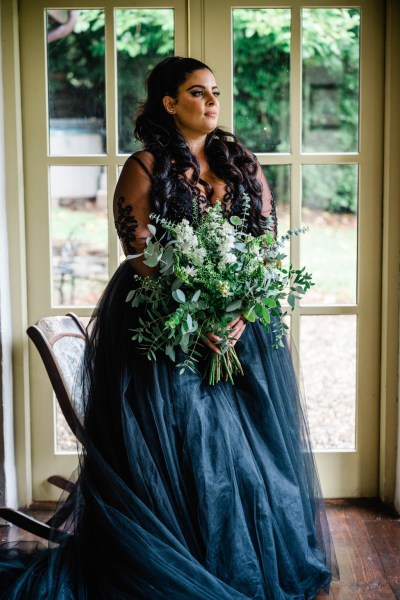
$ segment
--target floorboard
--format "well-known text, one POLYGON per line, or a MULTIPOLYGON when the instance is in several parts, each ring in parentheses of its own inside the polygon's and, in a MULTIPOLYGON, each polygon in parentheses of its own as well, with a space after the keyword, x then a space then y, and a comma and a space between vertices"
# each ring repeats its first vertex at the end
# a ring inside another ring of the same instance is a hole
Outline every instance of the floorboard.
MULTIPOLYGON (((331 586, 329 597, 333 600, 393 600, 400 599, 400 558, 399 554, 400 540, 400 519, 395 510, 375 499, 353 499, 343 500, 327 501, 327 512, 336 552, 340 571, 340 581, 334 581, 331 586)), ((327 599, 326 595, 321 593, 317 600, 327 599)))

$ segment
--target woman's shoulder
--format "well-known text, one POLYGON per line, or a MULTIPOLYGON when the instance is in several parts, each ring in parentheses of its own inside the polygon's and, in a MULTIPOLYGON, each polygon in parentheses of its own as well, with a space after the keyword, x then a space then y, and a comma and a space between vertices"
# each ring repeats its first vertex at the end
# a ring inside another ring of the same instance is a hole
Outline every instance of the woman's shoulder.
POLYGON ((155 157, 149 150, 145 149, 137 151, 129 156, 128 161, 132 161, 131 164, 135 165, 137 169, 140 168, 151 178, 154 170, 155 157))

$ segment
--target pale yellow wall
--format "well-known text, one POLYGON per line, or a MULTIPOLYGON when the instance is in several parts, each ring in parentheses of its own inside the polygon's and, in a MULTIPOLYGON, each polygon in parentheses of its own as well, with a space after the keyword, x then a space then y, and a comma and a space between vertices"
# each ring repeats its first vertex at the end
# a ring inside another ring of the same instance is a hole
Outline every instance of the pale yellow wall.
POLYGON ((383 276, 382 295, 383 299, 382 322, 381 418, 381 443, 380 494, 383 500, 393 501, 394 494, 397 509, 400 513, 400 431, 398 427, 400 416, 399 408, 396 404, 399 397, 399 301, 400 245, 400 121, 399 108, 400 86, 400 3, 396 0, 387 0, 386 53, 385 150, 384 175, 384 201, 383 276), (396 444, 397 446, 397 483, 396 480, 396 444))
POLYGON ((16 504, 14 459, 17 465, 18 493, 18 504, 27 505, 31 500, 31 487, 30 428, 28 372, 28 345, 26 333, 27 321, 27 281, 25 263, 25 217, 23 188, 22 129, 19 62, 18 13, 17 0, 1 0, 1 20, 0 37, 2 52, 2 79, 4 94, 4 132, 5 158, 4 162, 5 176, 4 181, 6 214, 2 213, 2 221, 6 222, 8 235, 8 289, 1 290, 2 294, 10 294, 12 311, 7 324, 12 332, 12 341, 11 348, 13 380, 12 396, 9 400, 9 410, 13 411, 14 423, 8 423, 5 437, 6 449, 10 456, 7 460, 8 467, 7 498, 11 505, 16 504), (18 441, 14 451, 14 439, 18 441), (13 425, 13 432, 7 429, 13 425))

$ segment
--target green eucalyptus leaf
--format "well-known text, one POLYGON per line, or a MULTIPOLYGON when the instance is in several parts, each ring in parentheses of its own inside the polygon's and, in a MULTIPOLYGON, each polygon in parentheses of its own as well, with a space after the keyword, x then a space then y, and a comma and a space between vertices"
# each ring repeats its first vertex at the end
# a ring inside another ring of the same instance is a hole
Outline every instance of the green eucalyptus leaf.
POLYGON ((193 302, 197 302, 201 294, 201 291, 199 290, 197 290, 192 297, 191 301, 193 302))
POLYGON ((176 359, 175 351, 174 347, 170 344, 168 344, 165 349, 165 353, 174 363, 176 359))
POLYGON ((173 249, 171 246, 165 250, 162 255, 162 258, 163 268, 161 272, 165 271, 173 262, 173 249))
POLYGON ((153 242, 149 241, 149 238, 147 238, 147 245, 144 251, 144 255, 147 256, 152 254, 153 253, 154 245, 155 245, 153 242))
POLYGON ((136 308, 138 307, 140 303, 140 299, 139 296, 135 296, 131 303, 132 308, 136 308))
POLYGON ((262 301, 267 307, 272 308, 276 307, 276 303, 275 299, 269 297, 267 298, 263 298, 262 301))
POLYGON ((228 312, 231 312, 240 309, 242 306, 242 301, 240 300, 235 300, 235 301, 230 303, 226 308, 227 313, 228 312))
POLYGON ((153 236, 157 235, 156 234, 156 227, 154 225, 150 224, 148 224, 147 227, 149 231, 150 231, 153 236))
POLYGON ((190 334, 186 333, 182 338, 180 344, 181 347, 184 353, 187 354, 188 352, 188 346, 190 338, 190 334))
POLYGON ((262 317, 264 321, 268 324, 270 323, 271 319, 270 313, 263 305, 262 310, 262 317))
POLYGON ((249 308, 244 309, 243 314, 244 317, 250 322, 255 322, 256 318, 254 313, 253 311, 253 307, 249 308))
POLYGON ((172 292, 172 296, 174 300, 180 303, 184 303, 186 301, 186 297, 184 293, 181 289, 177 289, 172 292))
POLYGON ((154 253, 143 261, 143 265, 144 264, 150 267, 154 267, 158 264, 160 256, 157 255, 157 252, 154 253))
POLYGON ((288 303, 293 310, 295 306, 295 296, 292 294, 288 294, 288 295, 287 299, 288 303))
POLYGON ((231 224, 237 226, 241 225, 243 221, 242 220, 241 218, 235 215, 233 216, 231 216, 230 220, 231 224))

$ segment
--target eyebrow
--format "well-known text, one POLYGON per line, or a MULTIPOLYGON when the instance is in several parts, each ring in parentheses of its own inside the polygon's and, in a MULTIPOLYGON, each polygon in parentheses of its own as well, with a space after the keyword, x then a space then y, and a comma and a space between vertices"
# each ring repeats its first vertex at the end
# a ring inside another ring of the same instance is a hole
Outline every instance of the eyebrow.
MULTIPOLYGON (((206 86, 200 84, 196 84, 192 86, 186 89, 188 90, 185 91, 189 91, 194 88, 199 88, 206 89, 206 86)), ((218 86, 213 86, 212 89, 218 89, 218 86)))

